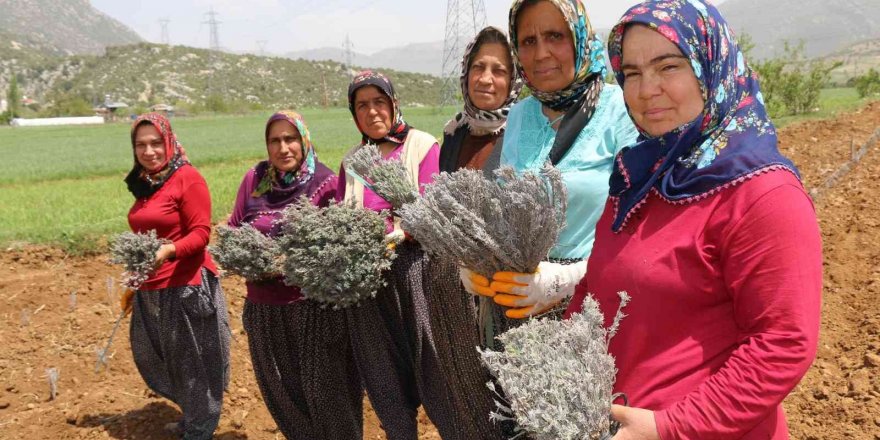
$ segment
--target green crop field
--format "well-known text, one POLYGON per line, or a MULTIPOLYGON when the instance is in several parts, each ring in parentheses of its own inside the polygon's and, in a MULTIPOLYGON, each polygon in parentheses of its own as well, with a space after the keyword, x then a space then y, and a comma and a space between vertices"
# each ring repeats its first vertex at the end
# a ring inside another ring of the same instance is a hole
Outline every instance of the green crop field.
MULTIPOLYGON (((0 128, 0 244, 6 246, 18 242, 59 244, 72 251, 87 251, 100 247, 104 235, 127 230, 126 214, 133 200, 121 180, 132 166, 132 159, 128 124, 118 123, 94 126, 0 128)), ((264 124, 269 114, 173 119, 172 124, 191 161, 207 179, 212 195, 214 221, 219 221, 230 212, 240 180, 249 167, 265 157, 264 124)), ((345 152, 360 140, 348 109, 303 109, 320 160, 336 171, 345 152)), ((412 108, 403 110, 407 121, 415 127, 440 137, 444 123, 454 114, 455 109, 412 108)))
MULTIPOLYGON (((0 246, 21 242, 59 244, 72 251, 87 251, 101 248, 105 235, 127 230, 126 214, 132 200, 122 180, 132 164, 128 124, 118 123, 94 126, 0 128, 0 246)), ((248 168, 266 156, 262 130, 268 114, 173 119, 172 124, 190 159, 206 178, 212 194, 214 222, 220 221, 230 212, 240 180, 248 168)), ((344 153, 360 139, 347 108, 303 110, 321 161, 336 171, 344 153)), ((854 110, 868 101, 859 98, 852 88, 822 90, 820 111, 811 114, 774 120, 779 127, 807 119, 828 118, 842 111, 854 110)), ((443 126, 457 109, 412 108, 404 110, 408 123, 439 137, 443 126)))

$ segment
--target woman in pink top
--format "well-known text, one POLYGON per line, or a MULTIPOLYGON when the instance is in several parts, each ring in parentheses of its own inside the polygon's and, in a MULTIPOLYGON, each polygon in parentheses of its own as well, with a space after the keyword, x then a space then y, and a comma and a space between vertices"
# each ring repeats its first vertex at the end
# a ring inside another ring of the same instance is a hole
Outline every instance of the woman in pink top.
MULTIPOLYGON (((387 220, 388 237, 403 241, 396 247, 397 255, 390 270, 385 273, 386 286, 380 289, 376 297, 346 310, 355 360, 371 403, 389 440, 415 440, 418 434, 417 409, 421 403, 443 438, 457 439, 453 412, 442 377, 430 325, 426 290, 431 284, 430 261, 417 242, 408 239, 393 219, 392 205, 373 192, 343 168, 340 172, 338 198, 356 202, 374 211, 391 210, 392 214, 387 220)), ((411 127, 404 120, 391 82, 383 74, 364 70, 353 79, 348 91, 350 110, 362 137, 360 144, 353 148, 352 152, 369 143, 375 144, 385 159, 400 159, 407 169, 411 181, 422 189, 439 170, 439 145, 434 137, 411 127)))
MULTIPOLYGON (((344 312, 324 307, 303 297, 299 287, 285 285, 281 276, 270 279, 246 281, 247 296, 241 320, 247 333, 253 370, 264 402, 282 434, 291 439, 347 440, 362 437, 362 387, 352 358, 344 312)), ((304 118, 296 112, 283 110, 270 115, 264 130, 267 159, 258 163, 246 173, 240 187, 228 224, 233 227, 250 225, 264 235, 275 238, 280 235, 283 212, 289 205, 305 202, 324 208, 335 200, 337 176, 320 161, 304 118)))
POLYGON ((815 356, 820 314, 822 267, 821 244, 814 208, 800 181, 795 166, 778 152, 776 130, 767 117, 755 72, 748 67, 728 25, 715 8, 702 0, 645 2, 630 9, 611 33, 608 52, 631 117, 641 132, 638 143, 619 152, 610 181, 610 196, 596 230, 596 238, 586 277, 580 282, 567 313, 578 312, 587 293, 596 297, 609 324, 618 306, 618 290, 632 296, 619 330, 608 347, 619 369, 614 391, 627 394, 630 407, 614 406, 611 415, 623 425, 614 439, 786 439, 788 432, 781 402, 805 374, 815 356))

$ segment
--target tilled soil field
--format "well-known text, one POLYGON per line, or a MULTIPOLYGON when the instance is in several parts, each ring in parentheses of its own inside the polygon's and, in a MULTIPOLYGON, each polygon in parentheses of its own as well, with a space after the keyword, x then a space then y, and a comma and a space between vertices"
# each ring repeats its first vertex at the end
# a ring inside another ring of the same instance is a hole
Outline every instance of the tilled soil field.
MULTIPOLYGON (((175 406, 151 393, 143 383, 131 359, 126 318, 110 351, 108 367, 95 373, 96 352, 106 341, 118 313, 118 289, 114 278, 120 270, 108 264, 105 257, 71 257, 56 249, 41 247, 17 247, 4 250, 0 256, 0 439, 171 439, 162 427, 181 416, 175 406), (48 373, 50 367, 58 370, 57 395, 51 400, 48 373)), ((865 144, 880 124, 880 102, 854 113, 844 114, 833 120, 805 122, 780 131, 781 149, 799 165, 807 187, 813 189, 823 234, 825 265, 822 328, 818 358, 804 380, 785 402, 792 439, 880 439, 880 221, 880 144, 868 152, 854 169, 827 189, 823 183, 850 159, 852 150, 865 144)), ((245 334, 240 323, 245 288, 239 278, 229 277, 222 280, 231 313, 233 375, 224 400, 223 415, 216 439, 282 439, 262 402, 252 373, 245 334)), ((364 439, 385 438, 375 416, 366 405, 364 439)), ((421 415, 421 439, 439 439, 429 421, 421 415)))

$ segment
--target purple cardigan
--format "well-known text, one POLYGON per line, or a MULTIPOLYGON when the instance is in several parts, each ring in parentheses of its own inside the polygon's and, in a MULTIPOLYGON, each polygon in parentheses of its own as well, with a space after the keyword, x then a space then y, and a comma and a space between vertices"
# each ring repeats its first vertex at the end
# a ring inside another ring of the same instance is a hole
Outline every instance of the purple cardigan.
MULTIPOLYGON (((269 236, 277 236, 280 231, 277 222, 280 218, 283 208, 305 194, 314 206, 325 207, 335 200, 337 184, 337 176, 319 161, 316 165, 316 171, 310 180, 294 191, 285 195, 282 203, 270 199, 275 195, 271 192, 257 198, 251 195, 259 182, 258 175, 262 175, 267 165, 266 162, 262 162, 247 172, 240 186, 228 225, 232 227, 238 227, 244 224, 250 224, 262 233, 269 236)), ((246 282, 248 301, 261 304, 284 305, 293 303, 303 299, 299 287, 285 285, 280 277, 274 280, 259 282, 246 282)))

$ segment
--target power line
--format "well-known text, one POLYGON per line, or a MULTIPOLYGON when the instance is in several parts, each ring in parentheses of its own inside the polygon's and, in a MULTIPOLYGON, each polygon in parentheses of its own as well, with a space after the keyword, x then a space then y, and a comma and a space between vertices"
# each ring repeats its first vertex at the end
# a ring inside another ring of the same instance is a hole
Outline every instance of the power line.
POLYGON ((267 40, 257 40, 256 42, 259 49, 259 53, 260 57, 265 56, 265 49, 267 42, 267 40))
POLYGON ((346 34, 345 40, 343 44, 344 56, 344 63, 343 67, 348 74, 350 80, 353 79, 354 74, 353 69, 353 44, 350 39, 349 34, 346 34))
POLYGON ((170 40, 168 28, 168 25, 170 21, 168 18, 163 18, 158 20, 160 24, 161 28, 161 44, 166 45, 170 45, 170 40))
POLYGON ((440 93, 440 106, 453 105, 458 103, 460 64, 467 42, 481 30, 485 27, 487 22, 485 4, 483 0, 448 0, 444 45, 442 73, 442 83, 440 93))
POLYGON ((202 22, 202 24, 208 24, 210 29, 209 31, 210 37, 209 47, 211 50, 218 51, 220 50, 219 35, 218 29, 220 23, 216 18, 217 14, 213 9, 213 7, 211 7, 208 13, 204 14, 209 17, 206 21, 202 22))
POLYGON ((208 13, 204 14, 209 18, 201 24, 209 24, 209 61, 212 73, 207 78, 207 89, 208 95, 212 95, 223 88, 213 80, 218 69, 220 45, 219 40, 219 33, 218 28, 220 23, 216 18, 218 14, 211 7, 208 13))

